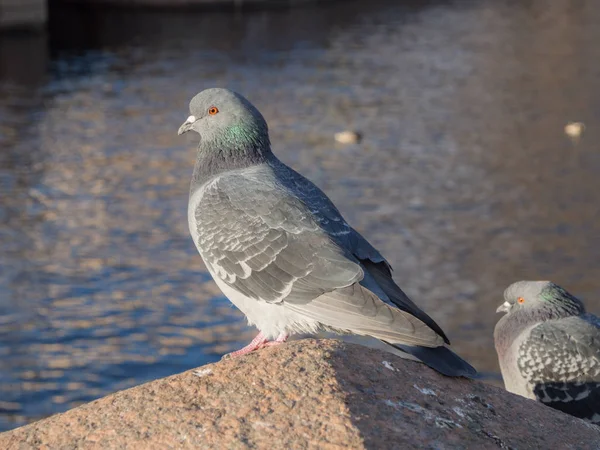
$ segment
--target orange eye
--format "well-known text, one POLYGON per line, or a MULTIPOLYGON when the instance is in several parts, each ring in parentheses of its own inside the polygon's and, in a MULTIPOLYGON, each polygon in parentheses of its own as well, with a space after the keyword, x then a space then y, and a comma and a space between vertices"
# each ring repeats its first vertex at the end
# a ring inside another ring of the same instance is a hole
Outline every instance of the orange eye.
POLYGON ((217 107, 213 106, 211 106, 208 110, 208 114, 211 115, 216 115, 219 111, 217 107))
POLYGON ((518 303, 522 304, 525 303, 525 299, 522 297, 520 297, 517 299, 518 303))

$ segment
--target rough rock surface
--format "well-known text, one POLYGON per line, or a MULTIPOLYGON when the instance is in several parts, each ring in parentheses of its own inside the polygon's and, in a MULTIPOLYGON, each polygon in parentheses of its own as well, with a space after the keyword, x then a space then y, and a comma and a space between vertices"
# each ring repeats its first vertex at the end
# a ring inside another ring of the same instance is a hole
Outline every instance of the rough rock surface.
POLYGON ((119 392, 69 411, 0 435, 0 449, 55 449, 70 448, 109 449, 287 448, 360 449, 412 448, 457 449, 515 448, 591 449, 600 447, 600 429, 545 406, 476 381, 446 378, 421 364, 404 360, 385 352, 337 341, 307 339, 261 350, 241 358, 224 361, 119 392))

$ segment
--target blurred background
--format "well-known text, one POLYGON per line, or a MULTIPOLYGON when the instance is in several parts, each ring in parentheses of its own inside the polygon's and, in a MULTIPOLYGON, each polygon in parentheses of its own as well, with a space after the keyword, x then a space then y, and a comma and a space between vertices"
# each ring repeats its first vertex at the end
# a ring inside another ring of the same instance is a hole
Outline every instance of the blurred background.
POLYGON ((186 210, 197 136, 177 137, 178 126, 187 118, 189 98, 202 89, 221 85, 241 92, 261 110, 269 123, 274 152, 325 190, 353 226, 381 250, 395 268, 395 280, 447 332, 456 351, 475 365, 492 384, 500 381, 492 334, 505 286, 519 279, 551 279, 585 300, 589 311, 599 313, 600 187, 600 10, 594 0, 500 0, 454 1, 351 0, 296 4, 285 0, 273 7, 203 8, 121 8, 82 1, 72 3, 0 0, 0 121, 0 430, 5 430, 137 384, 218 360, 222 354, 246 344, 255 334, 210 279, 188 234, 186 210), (362 142, 339 144, 333 136, 341 130, 361 131, 362 142), (574 132, 564 132, 569 122, 583 122, 574 132), (16 8, 29 2, 29 17, 16 8), (17 26, 28 21, 38 24, 34 28, 17 26))

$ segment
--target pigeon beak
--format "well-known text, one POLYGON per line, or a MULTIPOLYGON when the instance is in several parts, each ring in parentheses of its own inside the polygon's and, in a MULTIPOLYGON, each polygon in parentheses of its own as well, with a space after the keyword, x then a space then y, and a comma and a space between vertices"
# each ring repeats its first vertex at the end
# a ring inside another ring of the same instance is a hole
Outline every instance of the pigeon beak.
POLYGON ((196 121, 197 120, 195 116, 189 116, 186 120, 180 127, 178 131, 178 135, 181 135, 185 133, 191 129, 193 125, 196 121))
POLYGON ((508 313, 511 307, 510 303, 507 301, 504 302, 504 303, 497 308, 496 313, 502 313, 500 312, 508 313))

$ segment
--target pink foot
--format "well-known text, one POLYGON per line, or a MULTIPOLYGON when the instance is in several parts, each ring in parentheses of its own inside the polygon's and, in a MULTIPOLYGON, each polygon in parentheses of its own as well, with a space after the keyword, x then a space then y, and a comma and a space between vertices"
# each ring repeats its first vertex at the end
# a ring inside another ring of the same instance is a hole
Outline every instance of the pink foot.
POLYGON ((285 334, 280 334, 275 341, 268 341, 263 343, 261 347, 274 346, 281 344, 287 341, 288 336, 285 334))
POLYGON ((276 345, 280 344, 286 341, 288 336, 286 334, 282 334, 274 341, 269 341, 260 331, 259 334, 246 346, 241 349, 227 354, 222 357, 222 359, 230 359, 238 357, 249 353, 253 351, 264 347, 276 345))

